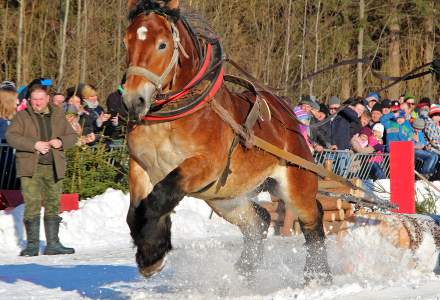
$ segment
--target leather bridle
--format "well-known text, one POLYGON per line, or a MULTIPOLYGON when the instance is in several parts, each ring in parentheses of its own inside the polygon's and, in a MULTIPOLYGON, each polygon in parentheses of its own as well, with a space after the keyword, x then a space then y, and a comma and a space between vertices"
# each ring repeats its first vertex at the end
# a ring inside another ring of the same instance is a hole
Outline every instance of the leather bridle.
POLYGON ((179 31, 176 25, 172 22, 170 22, 172 31, 171 29, 173 40, 173 54, 171 59, 167 67, 161 75, 156 74, 146 68, 138 66, 130 65, 126 72, 127 77, 133 75, 137 76, 141 76, 145 78, 151 82, 155 87, 158 93, 162 93, 163 86, 165 80, 173 69, 176 73, 176 68, 179 58, 179 50, 181 50, 184 55, 187 55, 182 46, 180 42, 180 38, 179 31))

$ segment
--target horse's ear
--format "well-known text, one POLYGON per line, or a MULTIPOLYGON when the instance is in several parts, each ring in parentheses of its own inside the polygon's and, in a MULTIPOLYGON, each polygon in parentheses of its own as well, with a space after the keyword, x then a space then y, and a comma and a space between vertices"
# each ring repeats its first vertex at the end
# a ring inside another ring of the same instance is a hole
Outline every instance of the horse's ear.
POLYGON ((128 10, 130 10, 137 4, 139 0, 128 0, 128 10))

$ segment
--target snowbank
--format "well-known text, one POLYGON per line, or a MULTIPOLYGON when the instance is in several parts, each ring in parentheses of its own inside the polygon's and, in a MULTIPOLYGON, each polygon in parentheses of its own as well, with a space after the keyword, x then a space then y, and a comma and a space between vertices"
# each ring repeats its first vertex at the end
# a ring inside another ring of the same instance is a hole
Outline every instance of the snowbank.
MULTIPOLYGON (((31 294, 35 299, 58 299, 62 298, 77 299, 89 298, 98 299, 216 299, 220 298, 237 299, 355 299, 413 298, 432 299, 440 294, 440 280, 432 272, 438 254, 431 239, 425 238, 421 247, 414 253, 408 250, 396 249, 372 227, 353 228, 341 243, 331 236, 327 241, 329 261, 334 277, 334 284, 330 287, 302 287, 302 273, 305 255, 302 237, 285 238, 270 236, 265 245, 265 256, 253 285, 249 286, 234 270, 234 263, 241 253, 242 239, 239 230, 215 215, 203 201, 187 197, 181 202, 172 215, 173 226, 172 231, 174 249, 168 256, 168 262, 164 270, 156 277, 146 280, 138 276, 134 260, 135 249, 133 249, 125 219, 129 204, 129 197, 121 192, 110 189, 103 194, 80 202, 80 210, 62 214, 63 222, 60 231, 60 238, 65 245, 75 247, 77 251, 74 255, 51 257, 21 258, 17 256, 23 243, 22 206, 8 212, 0 212, 0 293, 0 299, 29 299, 31 294)), ((268 194, 260 194, 259 200, 269 200, 268 194)), ((43 227, 40 239, 44 241, 43 227)))

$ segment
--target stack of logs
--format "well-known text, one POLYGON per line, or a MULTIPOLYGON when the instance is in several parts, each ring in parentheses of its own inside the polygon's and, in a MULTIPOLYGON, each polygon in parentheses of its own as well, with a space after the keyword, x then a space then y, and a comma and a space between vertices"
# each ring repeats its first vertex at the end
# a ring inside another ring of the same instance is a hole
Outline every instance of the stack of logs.
MULTIPOLYGON (((324 212, 323 220, 324 222, 324 229, 327 234, 335 234, 348 228, 348 221, 353 215, 353 209, 352 204, 349 203, 340 199, 332 198, 325 196, 318 195, 318 200, 322 204, 324 212)), ((263 207, 267 209, 271 216, 273 226, 275 230, 275 234, 278 234, 282 236, 290 236, 293 234, 300 235, 301 231, 298 218, 290 208, 286 208, 283 201, 282 201, 273 197, 272 202, 260 203, 263 207)))
MULTIPOLYGON (((326 234, 337 234, 346 231, 349 226, 349 222, 354 220, 354 209, 353 205, 341 199, 331 197, 318 193, 317 195, 317 199, 322 205, 324 212, 323 221, 326 234)), ((290 236, 293 234, 300 235, 301 231, 298 219, 297 217, 291 209, 285 207, 284 202, 276 198, 272 198, 272 202, 264 202, 259 204, 267 209, 271 216, 273 226, 276 234, 283 236, 290 236)), ((338 194, 350 194, 358 197, 362 197, 357 190, 353 190, 338 182, 326 179, 318 181, 318 190, 338 194)), ((326 168, 331 170, 332 166, 331 161, 326 161, 324 164, 326 168)), ((353 183, 360 187, 363 181, 354 179, 353 183)))

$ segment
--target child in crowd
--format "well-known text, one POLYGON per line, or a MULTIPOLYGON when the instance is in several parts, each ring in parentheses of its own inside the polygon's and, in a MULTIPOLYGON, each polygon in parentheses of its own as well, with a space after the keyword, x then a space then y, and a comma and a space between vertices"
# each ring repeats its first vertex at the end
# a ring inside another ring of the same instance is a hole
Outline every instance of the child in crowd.
MULTIPOLYGON (((372 134, 369 138, 368 142, 369 146, 373 147, 376 153, 381 154, 384 152, 383 137, 384 130, 384 126, 380 123, 376 123, 372 129, 372 134)), ((382 155, 378 155, 373 157, 370 161, 371 165, 370 176, 374 179, 385 179, 386 177, 381 166, 383 159, 382 155)))
POLYGON ((426 142, 423 131, 425 127, 425 122, 422 118, 418 118, 414 120, 413 125, 414 134, 412 138, 414 145, 416 159, 424 162, 419 172, 429 177, 435 173, 435 168, 437 164, 438 160, 438 156, 429 149, 431 149, 430 145, 426 142))

